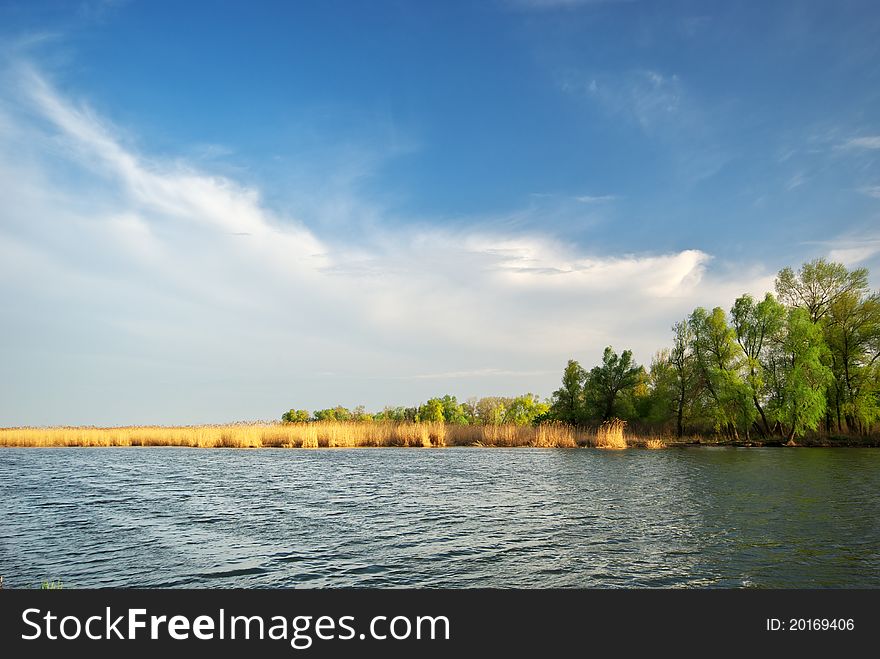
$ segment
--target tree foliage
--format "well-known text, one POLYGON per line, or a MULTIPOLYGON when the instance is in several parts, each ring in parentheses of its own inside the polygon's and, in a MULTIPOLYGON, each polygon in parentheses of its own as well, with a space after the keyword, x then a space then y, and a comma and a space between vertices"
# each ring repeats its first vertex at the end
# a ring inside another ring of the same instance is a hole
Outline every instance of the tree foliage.
POLYGON ((566 423, 577 424, 583 420, 584 404, 584 386, 587 374, 577 361, 569 360, 563 374, 561 387, 552 393, 551 411, 555 419, 566 423))
POLYGON ((624 418, 632 415, 633 410, 632 399, 636 387, 639 383, 643 369, 633 361, 631 350, 625 350, 619 355, 609 346, 604 349, 602 363, 591 369, 587 375, 584 387, 584 400, 588 407, 588 416, 592 416, 597 420, 603 422, 615 417, 624 418))

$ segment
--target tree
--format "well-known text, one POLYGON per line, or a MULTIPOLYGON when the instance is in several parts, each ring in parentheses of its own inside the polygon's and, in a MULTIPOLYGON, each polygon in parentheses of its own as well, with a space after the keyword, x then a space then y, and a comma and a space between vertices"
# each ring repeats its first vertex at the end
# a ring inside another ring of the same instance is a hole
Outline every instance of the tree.
POLYGON ((827 350, 820 327, 812 321, 808 311, 802 308, 793 308, 788 313, 785 328, 780 338, 776 340, 770 359, 772 365, 770 371, 774 381, 774 395, 771 400, 771 410, 783 425, 788 427, 787 438, 791 442, 806 431, 815 429, 825 414, 826 404, 825 392, 827 384, 832 377, 830 369, 823 363, 824 354, 827 350))
POLYGON ((673 423, 676 437, 683 438, 686 424, 695 422, 700 406, 702 392, 692 349, 693 336, 690 324, 686 319, 672 325, 673 344, 671 349, 664 349, 657 353, 652 361, 649 375, 650 393, 650 403, 646 411, 641 417, 653 425, 665 426, 673 423))
POLYGON ((422 422, 444 422, 444 411, 443 400, 436 398, 430 399, 418 409, 418 420, 422 422))
POLYGON ((462 405, 458 403, 455 396, 447 395, 440 399, 443 409, 443 418, 446 423, 457 424, 467 424, 468 420, 462 405))
POLYGON ((648 375, 648 393, 638 411, 639 419, 648 423, 653 427, 659 426, 664 427, 673 422, 676 408, 676 399, 675 372, 670 360, 670 352, 667 348, 654 354, 648 375))
POLYGON ((582 419, 584 382, 587 374, 577 361, 569 360, 563 374, 562 386, 552 393, 551 413, 555 419, 572 424, 580 423, 582 419))
POLYGON ((877 294, 870 295, 868 284, 868 271, 864 268, 849 270, 842 264, 819 259, 803 265, 796 276, 789 267, 781 270, 775 282, 781 299, 791 306, 805 309, 814 323, 820 324, 829 351, 825 353, 826 365, 830 366, 833 377, 827 389, 828 408, 826 412, 826 428, 830 430, 835 420, 838 431, 863 429, 874 421, 880 413, 877 397, 876 374, 876 351, 871 348, 876 321, 872 319, 877 302, 877 294))
POLYGON ((350 421, 352 418, 352 414, 347 408, 340 406, 336 406, 335 408, 331 408, 315 411, 314 418, 317 421, 350 421))
POLYGON ((509 403, 509 399, 501 397, 484 397, 475 402, 475 415, 477 422, 487 425, 497 425, 503 422, 507 407, 509 403))
POLYGON ((608 420, 615 416, 628 416, 617 409, 621 397, 631 396, 640 379, 639 375, 643 372, 643 368, 633 362, 631 350, 625 350, 619 355, 609 346, 604 349, 602 364, 590 370, 585 382, 585 400, 598 414, 603 422, 608 420))
POLYGON ((767 346, 776 336, 782 328, 785 321, 785 309, 771 293, 767 293, 761 302, 756 303, 750 295, 745 294, 737 298, 731 310, 731 315, 736 340, 742 351, 745 358, 743 366, 745 373, 744 381, 748 388, 753 402, 763 424, 759 429, 765 436, 771 435, 771 431, 765 411, 762 406, 761 401, 765 393, 762 360, 767 346))
POLYGON ((400 422, 405 420, 405 408, 401 407, 390 407, 386 406, 382 411, 373 415, 373 419, 377 421, 391 421, 400 422))
POLYGON ((541 402, 538 396, 531 393, 513 398, 510 403, 504 411, 503 420, 504 423, 512 423, 518 425, 529 425, 533 423, 537 417, 542 417, 548 413, 550 408, 549 404, 545 402, 541 402))
POLYGON ((282 415, 282 421, 287 422, 307 422, 310 418, 310 413, 306 410, 298 410, 292 409, 282 415))
POLYGON ((877 385, 878 347, 880 340, 880 294, 860 296, 853 290, 838 297, 830 306, 824 322, 825 337, 828 344, 834 383, 832 389, 838 428, 845 424, 850 430, 861 429, 869 425, 880 416, 880 389, 877 385))
POLYGON ((808 312, 810 320, 815 323, 824 317, 833 303, 841 296, 851 292, 860 294, 868 289, 868 269, 861 268, 850 271, 842 264, 820 258, 803 264, 796 275, 789 266, 779 272, 775 281, 776 290, 780 300, 787 306, 804 308, 808 312))
POLYGON ((692 348, 693 338, 692 328, 686 319, 673 325, 673 346, 669 354, 669 360, 674 376, 676 423, 677 438, 683 437, 686 411, 697 397, 696 393, 699 383, 698 374, 692 348))
POLYGON ((746 433, 754 418, 754 410, 749 390, 739 375, 743 354, 735 339, 735 332, 728 326, 723 309, 716 307, 710 315, 704 308, 697 308, 689 318, 692 338, 691 347, 698 372, 711 400, 711 409, 716 427, 734 440, 739 440, 738 427, 745 427, 746 433))
POLYGON ((352 411, 351 416, 352 420, 358 422, 371 422, 375 419, 372 414, 368 413, 363 405, 359 405, 352 411))

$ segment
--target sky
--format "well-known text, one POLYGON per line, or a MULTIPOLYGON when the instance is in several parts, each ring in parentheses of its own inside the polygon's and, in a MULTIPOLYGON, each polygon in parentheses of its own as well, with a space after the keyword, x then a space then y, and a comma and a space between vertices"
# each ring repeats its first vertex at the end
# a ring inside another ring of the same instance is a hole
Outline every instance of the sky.
POLYGON ((737 295, 770 292, 777 270, 822 257, 870 269, 873 288, 880 280, 880 7, 875 1, 659 2, 579 0, 212 2, 30 0, 0 5, 0 426, 219 422, 277 418, 289 408, 414 405, 432 396, 551 395, 570 357, 591 368, 606 345, 631 350, 642 365, 670 342, 670 326, 697 306, 730 308, 737 295))

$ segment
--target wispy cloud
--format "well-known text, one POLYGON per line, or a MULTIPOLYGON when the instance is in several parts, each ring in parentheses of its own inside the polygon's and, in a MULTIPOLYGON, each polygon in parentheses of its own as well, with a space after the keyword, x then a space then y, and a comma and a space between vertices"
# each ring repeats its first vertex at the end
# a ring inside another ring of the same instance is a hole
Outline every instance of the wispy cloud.
MULTIPOLYGON (((828 259, 842 263, 847 266, 867 265, 880 255, 880 232, 872 226, 864 226, 849 231, 831 240, 819 244, 826 246, 828 259)), ((877 273, 871 271, 872 279, 877 280, 877 273)))
POLYGON ((880 149, 880 136, 872 135, 874 136, 865 136, 849 139, 842 143, 840 146, 845 149, 880 149))
POLYGON ((538 11, 547 10, 570 9, 594 5, 613 4, 625 3, 635 1, 633 0, 505 0, 507 5, 517 9, 538 11))
POLYGON ((801 186, 805 183, 806 179, 805 175, 799 172, 794 175, 786 182, 785 187, 786 191, 791 191, 801 186))
POLYGON ((477 369, 431 373, 423 373, 411 375, 393 376, 398 379, 411 380, 444 380, 465 378, 508 377, 524 377, 555 375, 557 371, 547 370, 513 370, 497 368, 485 368, 477 369))
POLYGON ((876 185, 872 186, 866 186, 859 189, 859 191, 863 194, 871 197, 880 199, 880 185, 876 185))
POLYGON ((863 263, 880 252, 880 240, 876 240, 871 243, 856 247, 849 247, 833 249, 829 252, 828 259, 841 263, 847 266, 854 266, 863 263))
POLYGON ((619 198, 615 195, 582 195, 575 197, 575 200, 581 203, 590 204, 609 202, 619 198))
POLYGON ((639 124, 644 130, 652 130, 667 121, 681 110, 684 93, 682 82, 676 74, 668 75, 652 70, 642 70, 633 72, 625 77, 596 76, 586 79, 579 76, 569 76, 562 84, 563 90, 572 93, 583 94, 597 101, 609 111, 629 117, 639 124))
POLYGON ((723 110, 706 108, 678 74, 652 69, 640 69, 627 72, 569 72, 561 76, 559 85, 563 92, 588 101, 603 112, 637 129, 647 138, 665 146, 675 171, 688 183, 699 182, 716 174, 732 157, 717 135, 716 125, 723 119, 723 110))

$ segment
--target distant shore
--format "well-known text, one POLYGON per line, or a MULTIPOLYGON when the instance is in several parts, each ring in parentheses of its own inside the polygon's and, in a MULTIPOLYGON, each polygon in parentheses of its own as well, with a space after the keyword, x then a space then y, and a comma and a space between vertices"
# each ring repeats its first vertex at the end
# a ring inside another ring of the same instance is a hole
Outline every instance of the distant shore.
MULTIPOLYGON (((720 436, 689 436, 681 438, 664 436, 648 436, 624 432, 623 427, 579 428, 559 423, 548 423, 535 426, 507 424, 491 425, 464 425, 437 423, 382 422, 366 423, 329 421, 304 423, 241 423, 217 425, 171 426, 0 428, 0 447, 163 447, 222 448, 332 448, 407 447, 437 448, 442 447, 495 447, 570 448, 589 447, 614 449, 635 448, 653 449, 696 446, 774 447, 792 445, 779 437, 729 440, 720 436)), ((801 447, 880 447, 880 436, 814 434, 797 439, 793 445, 801 447)))

